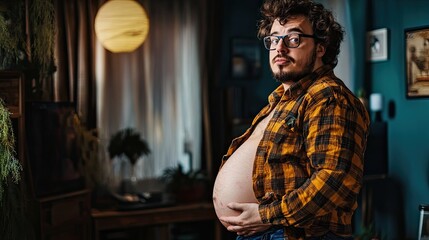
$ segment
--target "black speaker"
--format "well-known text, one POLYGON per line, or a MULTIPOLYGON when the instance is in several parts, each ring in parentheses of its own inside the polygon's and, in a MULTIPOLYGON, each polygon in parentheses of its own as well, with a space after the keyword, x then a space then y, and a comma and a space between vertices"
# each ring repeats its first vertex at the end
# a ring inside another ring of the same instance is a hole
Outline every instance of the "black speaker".
POLYGON ((367 141, 367 146, 366 151, 364 157, 364 179, 379 178, 385 177, 388 173, 388 159, 387 136, 387 122, 381 121, 375 121, 371 123, 370 132, 367 141))

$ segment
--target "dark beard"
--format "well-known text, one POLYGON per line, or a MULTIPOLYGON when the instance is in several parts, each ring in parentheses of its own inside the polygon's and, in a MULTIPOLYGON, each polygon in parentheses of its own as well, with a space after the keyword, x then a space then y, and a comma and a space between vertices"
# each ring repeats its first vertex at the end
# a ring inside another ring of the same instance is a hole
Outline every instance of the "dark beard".
POLYGON ((304 77, 312 73, 313 69, 315 65, 316 57, 316 51, 315 48, 311 57, 308 65, 300 72, 284 72, 280 71, 279 73, 272 73, 275 80, 282 83, 291 82, 297 82, 304 77))

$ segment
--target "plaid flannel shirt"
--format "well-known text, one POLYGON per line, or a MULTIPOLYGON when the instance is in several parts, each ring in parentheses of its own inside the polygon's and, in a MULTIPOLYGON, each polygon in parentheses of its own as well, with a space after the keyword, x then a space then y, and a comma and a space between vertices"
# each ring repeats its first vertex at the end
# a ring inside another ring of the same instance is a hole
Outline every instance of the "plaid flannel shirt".
POLYGON ((283 226, 288 239, 303 239, 307 236, 320 236, 329 231, 338 235, 352 235, 352 216, 357 206, 357 199, 362 183, 364 154, 370 121, 367 110, 363 105, 333 72, 332 67, 325 65, 294 84, 286 92, 281 84, 269 97, 269 104, 261 110, 254 119, 250 128, 241 136, 233 140, 223 160, 222 165, 232 154, 251 134, 258 123, 272 111, 276 111, 268 124, 258 148, 254 161, 253 178, 253 190, 259 202, 259 212, 263 222, 283 226))

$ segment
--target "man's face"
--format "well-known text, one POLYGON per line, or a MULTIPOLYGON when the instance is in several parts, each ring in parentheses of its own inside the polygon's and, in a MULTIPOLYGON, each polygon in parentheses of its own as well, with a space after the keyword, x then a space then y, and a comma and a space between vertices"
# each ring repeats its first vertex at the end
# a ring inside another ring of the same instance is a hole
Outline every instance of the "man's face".
MULTIPOLYGON (((269 56, 271 69, 276 80, 283 83, 290 82, 295 82, 312 72, 323 64, 321 59, 324 53, 324 48, 319 44, 316 45, 314 38, 302 37, 300 39, 300 45, 296 48, 287 48, 282 39, 281 41, 277 46, 275 50, 270 50, 269 56)), ((270 34, 274 36, 283 36, 292 33, 304 33, 302 34, 314 35, 310 21, 304 16, 296 16, 290 19, 282 26, 278 20, 275 20, 272 26, 270 34)))

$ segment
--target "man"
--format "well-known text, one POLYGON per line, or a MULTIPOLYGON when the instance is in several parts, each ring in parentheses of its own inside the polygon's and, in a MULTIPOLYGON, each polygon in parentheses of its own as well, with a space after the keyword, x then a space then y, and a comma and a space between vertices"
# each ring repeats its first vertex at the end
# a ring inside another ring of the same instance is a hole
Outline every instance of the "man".
POLYGON ((331 13, 320 4, 307 0, 266 0, 261 8, 262 16, 258 33, 269 53, 270 66, 274 77, 281 84, 269 97, 269 104, 256 116, 250 129, 242 136, 234 140, 224 157, 220 173, 229 161, 236 161, 240 157, 233 154, 242 148, 261 122, 266 121, 261 139, 256 146, 247 145, 243 152, 256 151, 255 157, 245 161, 253 161, 252 184, 257 203, 241 202, 231 202, 227 205, 229 209, 240 212, 238 216, 224 216, 218 217, 229 231, 236 232, 239 239, 352 239, 352 216, 357 206, 357 197, 361 188, 363 171, 363 160, 370 119, 366 109, 341 80, 334 75, 333 69, 337 64, 340 45, 344 32, 331 13))

